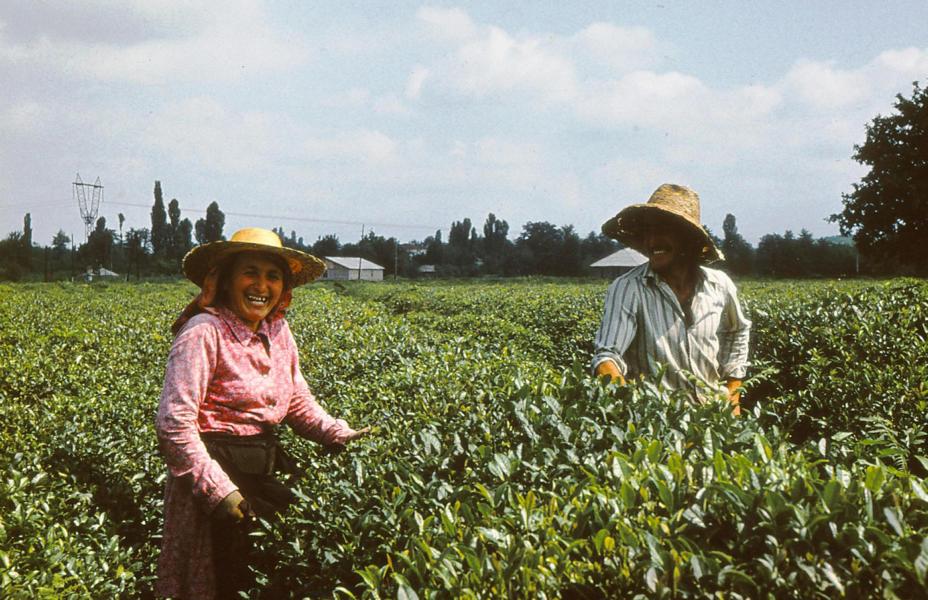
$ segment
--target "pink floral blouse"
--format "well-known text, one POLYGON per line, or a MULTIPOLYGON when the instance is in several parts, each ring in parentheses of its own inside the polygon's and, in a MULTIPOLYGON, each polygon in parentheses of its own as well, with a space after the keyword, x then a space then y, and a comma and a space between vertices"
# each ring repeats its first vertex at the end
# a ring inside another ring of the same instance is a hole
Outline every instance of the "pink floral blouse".
POLYGON ((192 317, 179 332, 170 351, 156 422, 159 447, 167 465, 169 474, 165 494, 165 520, 156 591, 159 595, 177 598, 212 598, 215 594, 209 514, 236 487, 218 464, 210 458, 198 433, 209 431, 245 435, 260 434, 264 425, 286 422, 300 435, 327 445, 344 444, 353 431, 345 421, 332 418, 316 401, 299 369, 297 348, 286 320, 262 321, 258 331, 254 332, 232 312, 224 308, 207 308, 205 312, 192 317))

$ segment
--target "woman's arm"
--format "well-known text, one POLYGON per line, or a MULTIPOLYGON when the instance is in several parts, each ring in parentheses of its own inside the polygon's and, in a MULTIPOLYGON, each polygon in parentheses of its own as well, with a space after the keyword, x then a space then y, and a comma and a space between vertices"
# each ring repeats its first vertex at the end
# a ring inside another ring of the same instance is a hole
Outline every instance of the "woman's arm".
POLYGON ((329 447, 341 447, 351 440, 367 433, 369 428, 356 431, 349 427, 345 420, 332 418, 316 400, 300 370, 298 352, 288 325, 284 334, 288 340, 287 350, 290 356, 290 367, 293 378, 293 390, 287 414, 284 421, 300 435, 329 447))
POLYGON ((191 320, 175 339, 168 358, 164 387, 161 396, 156 421, 156 429, 160 450, 171 475, 178 478, 186 477, 191 480, 194 496, 204 503, 206 509, 209 513, 237 488, 218 464, 209 455, 199 436, 197 421, 200 406, 204 400, 215 369, 219 338, 217 330, 204 316, 195 321, 191 320))

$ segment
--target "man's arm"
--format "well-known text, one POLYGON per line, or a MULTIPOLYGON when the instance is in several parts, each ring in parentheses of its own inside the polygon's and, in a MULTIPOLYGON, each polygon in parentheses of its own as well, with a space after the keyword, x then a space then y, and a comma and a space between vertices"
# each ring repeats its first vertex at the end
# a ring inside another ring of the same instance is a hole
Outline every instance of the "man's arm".
POLYGON ((729 399, 733 406, 733 414, 740 415, 740 400, 742 381, 745 376, 748 363, 748 354, 751 323, 744 314, 741 308, 734 283, 728 278, 725 288, 726 297, 718 333, 719 343, 719 374, 726 381, 726 385, 729 395, 729 399))
POLYGON ((603 315, 599 329, 594 341, 595 351, 591 365, 595 376, 608 375, 621 384, 625 383, 624 373, 628 370, 623 355, 634 339, 636 332, 635 312, 638 299, 633 281, 622 277, 612 283, 606 295, 603 315))

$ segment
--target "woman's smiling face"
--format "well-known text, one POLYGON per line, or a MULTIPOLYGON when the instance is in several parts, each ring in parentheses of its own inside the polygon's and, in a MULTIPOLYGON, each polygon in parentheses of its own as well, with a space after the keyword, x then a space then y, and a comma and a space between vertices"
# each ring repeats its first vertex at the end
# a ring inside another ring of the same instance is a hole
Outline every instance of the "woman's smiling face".
POLYGON ((283 292, 285 278, 281 265, 270 256, 257 252, 242 252, 236 255, 230 271, 230 275, 224 287, 226 306, 256 331, 262 319, 268 316, 278 303, 283 292))

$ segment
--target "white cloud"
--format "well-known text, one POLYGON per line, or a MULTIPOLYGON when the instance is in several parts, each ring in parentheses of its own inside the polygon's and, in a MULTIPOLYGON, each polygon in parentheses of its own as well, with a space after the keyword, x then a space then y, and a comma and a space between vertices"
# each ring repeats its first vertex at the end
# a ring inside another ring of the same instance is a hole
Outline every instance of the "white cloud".
POLYGON ((405 93, 407 98, 414 100, 418 99, 421 94, 423 86, 430 73, 429 69, 421 65, 417 65, 407 79, 407 83, 405 93))
MULTIPOLYGON (((0 61, 50 67, 77 78, 92 78, 104 81, 125 81, 144 84, 159 84, 182 81, 222 81, 235 80, 256 72, 291 68, 308 58, 308 45, 302 40, 274 31, 268 22, 260 5, 252 2, 240 2, 233 6, 213 5, 207 15, 195 10, 192 22, 200 24, 197 29, 158 31, 147 39, 123 43, 98 43, 91 29, 83 39, 42 36, 16 43, 5 34, 0 39, 0 61)), ((147 17, 151 8, 142 9, 139 3, 137 8, 147 17)), ((178 15, 167 11, 167 15, 178 15)))
POLYGON ((42 105, 33 101, 26 101, 0 110, 0 132, 8 136, 27 133, 43 126, 49 117, 48 110, 42 105))
POLYGON ((592 83, 576 106, 579 114, 586 119, 609 126, 642 126, 659 129, 674 128, 692 129, 700 122, 711 96, 711 91, 697 78, 677 72, 659 74, 651 71, 635 71, 616 80, 592 83))
POLYGON ((868 91, 865 74, 860 71, 852 72, 833 69, 832 63, 802 61, 791 69, 783 82, 788 89, 795 92, 800 100, 818 110, 837 109, 858 103, 865 97, 868 91))
POLYGON ((570 61, 548 50, 539 38, 515 39, 502 29, 491 27, 487 35, 460 47, 447 73, 453 85, 465 93, 480 97, 498 92, 523 91, 535 93, 542 99, 548 101, 562 101, 573 97, 576 91, 575 72, 570 61))
POLYGON ((258 170, 269 164, 276 164, 272 157, 280 150, 275 143, 277 134, 284 127, 269 114, 261 112, 233 112, 217 101, 208 97, 198 97, 170 104, 149 120, 141 138, 156 147, 160 153, 182 162, 199 165, 203 168, 220 173, 258 170))
POLYGON ((610 23, 598 22, 590 25, 573 36, 571 40, 578 46, 579 50, 588 55, 592 60, 606 64, 621 72, 643 69, 655 66, 660 60, 663 45, 658 43, 654 35, 649 29, 642 27, 621 27, 610 23))
POLYGON ((409 116, 413 113, 410 109, 401 99, 394 95, 389 94, 375 99, 372 104, 373 111, 377 114, 405 117, 409 116))
POLYGON ((330 138, 310 138, 305 140, 303 145, 308 159, 327 161, 331 160, 352 162, 361 161, 372 163, 384 163, 398 158, 397 151, 397 143, 384 133, 377 131, 363 129, 350 132, 342 132, 330 138))
POLYGON ((476 35, 477 28, 467 13, 461 9, 455 8, 448 9, 436 7, 422 7, 416 12, 417 19, 424 25, 431 35, 443 40, 459 42, 467 40, 476 35))

